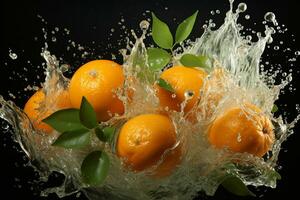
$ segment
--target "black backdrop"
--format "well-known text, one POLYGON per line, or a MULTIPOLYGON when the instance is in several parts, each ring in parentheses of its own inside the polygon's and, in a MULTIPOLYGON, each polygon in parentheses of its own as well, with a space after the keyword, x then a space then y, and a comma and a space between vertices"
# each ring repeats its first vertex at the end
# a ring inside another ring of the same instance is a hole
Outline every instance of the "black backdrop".
MULTIPOLYGON (((110 59, 108 52, 117 53, 116 41, 121 38, 117 35, 122 32, 117 24, 120 20, 120 16, 124 16, 126 27, 137 29, 140 21, 145 18, 142 14, 146 10, 154 11, 161 18, 169 24, 175 24, 193 13, 196 9, 200 10, 198 23, 203 23, 208 17, 210 10, 220 9, 223 16, 229 5, 226 0, 184 0, 178 1, 172 0, 141 1, 128 0, 124 1, 110 0, 87 0, 81 1, 77 0, 69 1, 58 0, 38 1, 12 1, 1 0, 0 5, 0 21, 1 31, 0 44, 1 94, 7 99, 12 99, 7 93, 12 92, 17 96, 14 100, 19 106, 23 106, 30 92, 22 92, 19 96, 16 91, 22 91, 28 83, 38 85, 39 80, 36 80, 36 73, 42 73, 42 70, 33 70, 28 60, 34 65, 41 63, 40 51, 43 44, 41 27, 47 27, 52 30, 55 26, 60 27, 67 27, 71 32, 70 37, 75 41, 95 48, 98 54, 110 59), (18 71, 30 79, 26 82, 23 77, 10 78, 12 71, 18 71), (18 54, 19 58, 12 61, 8 56, 9 48, 18 54), (41 15, 49 24, 45 26, 38 19, 37 14, 41 15), (116 28, 116 32, 109 38, 110 28, 116 28), (28 71, 23 70, 23 66, 28 67, 28 71), (112 47, 107 47, 107 43, 111 43, 112 47), (38 41, 34 41, 34 37, 38 37, 38 41), (91 42, 95 41, 98 46, 91 42), (173 18, 178 19, 173 22, 173 18)), ((22 167, 26 162, 24 155, 11 140, 8 134, 1 134, 0 140, 1 170, 1 199, 59 199, 54 195, 43 198, 36 194, 40 185, 32 183, 36 179, 32 169, 28 167, 22 167)), ((284 145, 285 150, 281 152, 280 160, 282 179, 275 190, 262 188, 257 192, 261 199, 283 198, 292 195, 298 196, 296 181, 300 178, 296 161, 300 158, 298 153, 299 135, 299 125, 295 132, 284 145)), ((300 35, 298 11, 298 4, 296 0, 275 1, 271 0, 245 0, 248 6, 248 12, 251 16, 251 20, 262 22, 264 13, 268 11, 274 11, 280 24, 284 24, 289 28, 289 34, 283 40, 289 43, 291 39, 290 35, 294 34, 298 40, 291 45, 296 49, 300 49, 300 35)), ((64 61, 75 66, 86 61, 83 59, 74 59, 69 55, 64 55, 65 42, 57 42, 49 46, 50 50, 57 55, 63 55, 64 61)), ((294 106, 297 101, 294 93, 286 93, 281 103, 286 105, 288 111, 287 115, 294 116, 294 106)), ((206 199, 241 199, 231 195, 220 189, 214 197, 200 197, 206 199)), ((294 87, 300 84, 300 77, 296 75, 293 83, 294 87)), ((285 59, 279 55, 273 59, 278 63, 285 59)), ((63 199, 75 199, 74 195, 63 199)), ((200 31, 199 25, 194 32, 200 31)), ((78 199, 86 199, 83 195, 78 199)), ((54 180, 48 184, 55 184, 54 180)), ((176 26, 170 28, 174 30, 176 26)))

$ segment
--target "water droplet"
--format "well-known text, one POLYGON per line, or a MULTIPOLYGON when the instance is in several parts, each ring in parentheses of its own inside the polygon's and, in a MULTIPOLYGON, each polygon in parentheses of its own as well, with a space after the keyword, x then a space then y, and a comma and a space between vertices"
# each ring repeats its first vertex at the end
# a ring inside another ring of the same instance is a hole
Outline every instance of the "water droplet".
POLYGON ((171 97, 171 98, 175 99, 176 98, 176 94, 172 94, 171 97))
POLYGON ((248 35, 246 36, 246 40, 251 41, 252 40, 252 36, 248 35))
POLYGON ((111 32, 114 32, 116 30, 113 28, 111 28, 111 32))
POLYGON ((68 35, 69 35, 70 31, 66 28, 64 28, 65 33, 68 35))
POLYGON ((250 19, 250 15, 245 15, 245 19, 248 20, 250 19))
POLYGON ((189 90, 187 90, 184 94, 186 100, 187 100, 191 99, 194 95, 194 92, 189 90))
POLYGON ((59 30, 59 28, 57 27, 55 27, 55 31, 58 32, 59 30))
POLYGON ((240 142, 242 141, 241 134, 239 132, 237 136, 237 141, 240 142))
POLYGON ((148 30, 149 26, 149 22, 145 20, 141 21, 139 25, 141 29, 141 30, 145 31, 148 30))
POLYGON ((220 10, 216 10, 216 14, 220 14, 220 10))
POLYGON ((281 48, 278 46, 274 46, 274 50, 279 50, 281 48))
POLYGON ((241 3, 238 5, 237 12, 241 13, 246 11, 247 9, 247 4, 245 3, 241 3))
POLYGON ((52 36, 54 37, 51 38, 52 42, 56 42, 56 37, 52 36))
POLYGON ((9 50, 9 57, 14 60, 18 58, 17 54, 12 52, 12 50, 9 50))
POLYGON ((300 51, 296 51, 295 54, 297 56, 299 56, 300 55, 300 51))
POLYGON ((272 12, 268 12, 264 15, 264 19, 268 22, 272 22, 275 26, 279 25, 277 23, 275 14, 272 12))
POLYGON ((211 10, 213 11, 210 11, 211 16, 212 15, 215 15, 215 11, 211 10))
POLYGON ((98 72, 95 70, 90 70, 89 73, 89 75, 93 77, 94 78, 96 78, 98 76, 98 72))

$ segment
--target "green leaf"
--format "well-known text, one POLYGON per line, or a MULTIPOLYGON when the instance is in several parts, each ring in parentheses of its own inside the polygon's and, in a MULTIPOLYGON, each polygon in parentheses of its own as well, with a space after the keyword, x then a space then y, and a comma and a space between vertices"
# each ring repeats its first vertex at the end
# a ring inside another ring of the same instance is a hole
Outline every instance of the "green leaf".
POLYGON ((60 135, 52 145, 66 148, 71 148, 69 149, 76 148, 81 148, 85 146, 89 143, 90 139, 91 132, 87 129, 80 129, 78 130, 74 130, 65 132, 60 135))
POLYGON ((209 58, 205 56, 200 55, 198 56, 191 54, 186 54, 181 57, 180 61, 184 66, 189 67, 199 67, 208 69, 211 68, 211 62, 209 58))
POLYGON ((225 179, 222 183, 222 186, 228 191, 238 196, 253 196, 255 197, 256 195, 248 189, 246 185, 244 184, 242 180, 237 177, 233 176, 229 176, 229 177, 225 179))
POLYGON ((159 79, 158 80, 158 85, 162 88, 170 92, 173 92, 174 94, 175 91, 171 85, 163 79, 161 78, 159 79))
POLYGON ((101 184, 105 179, 107 177, 110 163, 108 155, 103 151, 95 151, 91 153, 90 153, 84 160, 81 166, 81 170, 83 181, 91 185, 97 186, 101 184))
POLYGON ((276 104, 274 104, 272 109, 271 112, 273 113, 277 112, 279 108, 278 107, 276 104))
POLYGON ((171 49, 173 45, 173 37, 167 24, 163 22, 159 19, 156 17, 154 13, 152 13, 152 37, 155 43, 162 48, 167 49, 171 49))
POLYGON ((166 51, 162 49, 156 48, 148 48, 147 50, 148 58, 148 62, 150 66, 151 69, 155 71, 159 71, 160 70, 169 63, 170 59, 171 59, 171 55, 166 51))
POLYGON ((85 97, 83 97, 81 103, 79 115, 81 123, 86 127, 90 129, 91 129, 95 128, 98 124, 96 114, 92 106, 85 97))
POLYGON ((107 142, 111 142, 115 133, 116 129, 115 127, 106 127, 102 129, 98 127, 95 130, 96 135, 100 141, 107 142))
POLYGON ((196 11, 193 15, 184 20, 177 28, 175 36, 175 42, 178 43, 179 43, 185 40, 190 34, 193 28, 197 17, 198 11, 196 11))
POLYGON ((80 121, 79 114, 79 110, 77 109, 64 109, 56 112, 44 119, 42 121, 46 123, 52 127, 56 130, 62 133, 62 132, 69 131, 73 130, 80 129, 84 128, 80 121))

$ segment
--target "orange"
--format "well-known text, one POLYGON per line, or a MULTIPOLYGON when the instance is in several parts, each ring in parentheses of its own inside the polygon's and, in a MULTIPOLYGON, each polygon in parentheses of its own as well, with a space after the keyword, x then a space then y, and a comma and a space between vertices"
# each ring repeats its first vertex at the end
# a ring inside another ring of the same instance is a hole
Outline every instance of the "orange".
POLYGON ((188 101, 187 105, 185 107, 184 111, 187 112, 191 110, 195 104, 199 103, 200 97, 200 90, 203 85, 204 80, 207 74, 204 70, 200 69, 181 66, 174 66, 162 72, 160 78, 161 78, 171 85, 175 92, 173 93, 168 91, 164 89, 157 85, 157 95, 159 99, 161 107, 167 107, 171 110, 180 111, 180 107, 181 103, 185 100, 189 92, 192 96, 188 101))
POLYGON ((227 110, 213 121, 208 131, 208 137, 211 144, 218 148, 227 148, 234 152, 247 152, 254 155, 261 157, 270 149, 274 141, 275 135, 274 137, 273 126, 270 120, 259 108, 252 104, 245 104, 245 108, 237 107, 231 108, 227 110))
POLYGON ((120 115, 124 113, 124 106, 122 101, 118 98, 116 93, 118 89, 122 89, 124 80, 125 79, 122 68, 119 64, 109 60, 95 60, 87 63, 80 67, 75 73, 71 79, 70 83, 69 88, 70 97, 72 105, 76 108, 80 108, 81 100, 84 95, 91 104, 96 112, 98 121, 106 121, 110 119, 115 113, 120 115))
POLYGON ((63 91, 59 94, 58 94, 57 98, 51 108, 42 108, 41 106, 46 99, 45 98, 45 94, 41 88, 40 90, 36 91, 29 99, 25 105, 24 110, 24 111, 32 122, 35 128, 42 131, 46 133, 51 133, 53 129, 48 125, 45 123, 41 121, 56 111, 61 109, 70 108, 71 106, 69 95, 68 91, 63 91))
POLYGON ((117 143, 117 154, 123 161, 126 166, 135 171, 141 171, 147 169, 159 164, 153 174, 158 177, 168 176, 174 168, 179 163, 181 155, 181 149, 179 144, 174 150, 169 151, 176 143, 176 134, 174 126, 171 120, 167 116, 158 114, 142 114, 131 119, 123 125, 120 131, 117 143), (159 165, 162 158, 163 160, 159 165))

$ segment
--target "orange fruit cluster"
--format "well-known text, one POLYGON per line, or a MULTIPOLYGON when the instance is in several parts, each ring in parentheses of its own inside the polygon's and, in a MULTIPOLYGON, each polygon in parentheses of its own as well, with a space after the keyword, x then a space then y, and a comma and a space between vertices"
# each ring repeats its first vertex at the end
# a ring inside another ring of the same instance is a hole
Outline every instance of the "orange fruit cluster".
MULTIPOLYGON (((96 60, 87 63, 82 66, 76 71, 71 79, 68 90, 60 94, 56 102, 56 109, 47 111, 41 116, 39 113, 39 107, 46 98, 42 90, 37 91, 28 101, 25 106, 24 111, 33 122, 34 127, 50 134, 51 130, 49 126, 41 122, 41 120, 51 114, 56 110, 70 107, 79 109, 83 95, 90 102, 96 112, 98 121, 101 122, 109 120, 115 115, 122 115, 124 112, 124 106, 118 95, 122 93, 125 77, 121 66, 113 61, 105 60, 96 60)), ((154 167, 153 176, 161 177, 169 175, 172 170, 180 163, 182 155, 182 146, 177 139, 177 135, 174 124, 167 113, 160 114, 154 113, 146 113, 134 117, 128 120, 122 127, 119 134, 116 146, 117 154, 122 160, 125 166, 130 169, 136 171, 140 171, 154 167)), ((208 131, 208 141, 217 148, 227 148, 234 152, 247 152, 257 156, 263 156, 270 148, 274 140, 273 126, 269 118, 263 114, 261 110, 252 104, 246 104, 246 110, 239 107, 231 108, 220 114, 210 125, 208 131)), ((201 100, 201 91, 206 93, 207 87, 217 85, 219 88, 220 84, 207 80, 208 73, 202 69, 180 66, 174 66, 162 72, 161 78, 171 85, 174 91, 170 92, 158 85, 154 86, 161 107, 177 112, 181 110, 182 103, 187 100, 183 111, 187 113, 198 105, 201 100)), ((211 95, 210 101, 214 104, 218 104, 222 96, 221 94, 211 95)), ((217 68, 213 73, 218 77, 223 77, 224 71, 217 68)), ((134 95, 130 91, 126 95, 134 95)), ((201 109, 196 111, 201 113, 201 109)))

